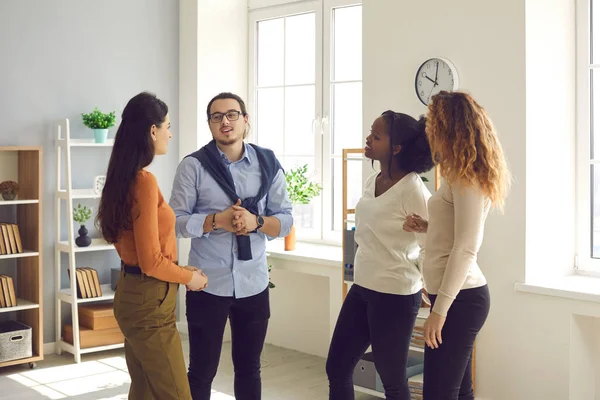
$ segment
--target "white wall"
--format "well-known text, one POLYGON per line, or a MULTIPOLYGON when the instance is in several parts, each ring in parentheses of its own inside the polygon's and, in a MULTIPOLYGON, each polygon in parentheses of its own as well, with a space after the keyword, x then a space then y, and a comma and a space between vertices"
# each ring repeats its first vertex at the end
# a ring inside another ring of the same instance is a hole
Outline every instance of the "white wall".
MULTIPOLYGON (((161 190, 166 194, 170 192, 177 159, 178 138, 181 132, 178 128, 178 27, 177 0, 108 0, 100 2, 60 0, 42 1, 1 0, 0 5, 0 105, 2 120, 0 143, 7 146, 43 146, 42 236, 43 265, 44 343, 55 342, 55 312, 54 254, 55 232, 54 222, 56 178, 55 120, 69 117, 72 137, 91 138, 93 134, 81 123, 81 114, 97 107, 104 111, 116 110, 118 124, 124 107, 129 99, 143 90, 153 91, 168 104, 174 133, 169 154, 157 158, 150 168, 157 177, 161 190)), ((73 151, 73 188, 91 188, 95 175, 105 175, 111 149, 79 149, 73 151)), ((115 251, 78 253, 77 263, 97 269, 104 284, 110 282, 110 268, 121 266, 115 251)), ((2 261, 0 265, 0 273, 14 274, 13 261, 2 261)), ((69 281, 66 273, 67 257, 62 256, 62 287, 66 287, 69 281)), ((84 204, 97 210, 97 200, 80 200, 84 204)), ((87 225, 91 236, 98 236, 91 221, 87 225)), ((111 139, 117 130, 116 126, 108 131, 111 139)), ((12 313, 3 313, 1 318, 14 317, 12 313)), ((5 173, 0 162, 0 176, 5 173)), ((67 226, 64 219, 63 236, 67 226)))
MULTIPOLYGON (((246 0, 180 0, 179 18, 180 22, 180 49, 179 68, 181 77, 179 82, 180 96, 180 116, 182 136, 179 147, 179 160, 196 150, 212 139, 206 116, 206 107, 210 99, 221 92, 229 91, 238 94, 245 100, 247 96, 247 73, 248 14, 246 0)), ((178 243, 179 263, 187 264, 190 246, 190 239, 179 239, 178 243)), ((180 288, 178 318, 181 323, 181 329, 185 330, 185 288, 180 288)))
POLYGON ((492 295, 491 314, 477 341, 477 398, 503 400, 587 400, 594 391, 594 378, 599 372, 581 373, 576 364, 577 355, 587 354, 587 365, 592 365, 589 354, 595 354, 594 349, 577 338, 589 336, 592 323, 573 325, 574 315, 599 317, 600 310, 597 304, 514 292, 514 282, 523 282, 527 273, 563 273, 572 268, 573 245, 574 173, 574 38, 573 5, 571 1, 513 0, 490 2, 432 0, 425 11, 419 1, 401 2, 391 0, 365 0, 363 27, 364 114, 365 128, 382 109, 393 108, 415 115, 425 112, 413 92, 414 74, 420 62, 432 56, 445 56, 458 66, 462 89, 469 90, 489 112, 499 133, 515 181, 503 216, 493 213, 488 220, 485 239, 480 255, 481 266, 488 279, 492 295))

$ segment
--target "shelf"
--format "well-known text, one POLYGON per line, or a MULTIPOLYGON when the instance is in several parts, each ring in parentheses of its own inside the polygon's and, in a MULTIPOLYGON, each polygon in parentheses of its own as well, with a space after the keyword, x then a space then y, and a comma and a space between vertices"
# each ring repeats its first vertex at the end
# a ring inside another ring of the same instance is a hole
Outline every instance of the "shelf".
MULTIPOLYGON (((114 250, 114 245, 107 243, 104 239, 98 238, 92 240, 91 246, 86 247, 77 247, 74 243, 73 247, 73 251, 77 253, 84 252, 105 251, 110 250, 114 250)), ((68 253, 70 250, 69 243, 66 241, 61 241, 57 244, 57 248, 59 251, 68 253)))
POLYGON ((11 312, 19 311, 23 310, 34 309, 39 308, 39 304, 34 303, 29 301, 18 298, 17 299, 17 306, 0 308, 0 313, 11 312))
POLYGON ((430 313, 430 309, 426 307, 421 307, 419 310, 417 317, 419 319, 427 319, 430 313))
MULTIPOLYGON (((102 194, 98 194, 92 189, 72 189, 70 192, 72 199, 93 199, 100 198, 102 194)), ((56 194, 59 198, 66 199, 69 197, 66 190, 58 190, 56 194)))
POLYGON ((416 352, 423 353, 425 352, 424 348, 422 348, 410 345, 409 350, 416 352))
POLYGON ((5 362, 0 362, 0 368, 17 365, 27 363, 31 363, 40 361, 44 360, 42 356, 34 356, 29 358, 13 360, 5 362))
POLYGON ((9 259, 23 258, 30 257, 34 257, 39 256, 39 252, 29 251, 26 250, 21 253, 12 254, 0 255, 0 260, 9 259))
POLYGON ((105 143, 95 143, 95 139, 70 139, 68 144, 72 147, 112 147, 114 144, 114 139, 107 139, 105 143))
MULTIPOLYGON (((81 354, 86 354, 103 351, 123 348, 125 343, 119 343, 110 345, 102 346, 87 348, 81 348, 80 351, 81 354)), ((75 350, 75 347, 69 343, 61 339, 58 343, 61 349, 74 354, 75 350)))
POLYGON ((33 199, 23 199, 11 200, 9 201, 0 199, 0 206, 14 205, 27 204, 39 204, 39 200, 33 199))
MULTIPOLYGON (((102 291, 102 296, 91 298, 81 299, 83 298, 77 298, 76 302, 79 304, 82 303, 86 303, 104 301, 113 300, 115 293, 112 289, 110 284, 105 284, 100 286, 102 291)), ((59 295, 61 300, 68 303, 72 303, 74 298, 71 291, 71 288, 67 288, 65 289, 61 289, 59 295)))

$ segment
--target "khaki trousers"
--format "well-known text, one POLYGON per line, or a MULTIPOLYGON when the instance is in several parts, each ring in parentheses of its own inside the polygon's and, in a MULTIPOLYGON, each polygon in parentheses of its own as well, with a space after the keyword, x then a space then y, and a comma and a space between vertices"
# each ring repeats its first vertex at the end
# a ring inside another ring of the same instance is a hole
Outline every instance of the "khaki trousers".
POLYGON ((144 275, 121 272, 114 300, 114 310, 116 319, 125 338, 125 353, 128 370, 132 380, 128 399, 137 400, 192 400, 191 396, 180 337, 176 327, 176 305, 178 284, 161 281, 144 275))

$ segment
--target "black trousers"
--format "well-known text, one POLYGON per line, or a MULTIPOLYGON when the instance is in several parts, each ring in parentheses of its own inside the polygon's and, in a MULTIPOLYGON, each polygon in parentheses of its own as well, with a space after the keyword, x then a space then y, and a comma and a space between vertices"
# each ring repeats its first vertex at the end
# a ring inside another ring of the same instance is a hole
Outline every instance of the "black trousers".
POLYGON ((211 295, 203 291, 196 292, 188 291, 186 297, 186 304, 190 349, 190 361, 188 376, 193 400, 210 400, 212 382, 217 372, 222 347, 223 335, 227 320, 229 317, 232 337, 232 359, 235 373, 234 384, 235 399, 240 400, 261 400, 260 356, 262 352, 270 315, 269 288, 257 295, 241 299, 211 295))
POLYGON ((334 400, 354 400, 353 371, 370 344, 372 348, 375 366, 384 386, 387 400, 410 400, 410 394, 406 376, 406 367, 411 335, 421 303, 421 291, 411 295, 395 295, 378 292, 353 284, 343 304, 336 326, 329 351, 326 368, 330 389, 329 399, 334 400))
MULTIPOLYGON (((483 287, 461 290, 449 309, 445 323, 442 330, 442 344, 436 349, 425 348, 425 354, 423 400, 473 400, 474 396, 471 371, 473 346, 477 335, 487 319, 490 307, 490 296, 489 289, 487 285, 483 287)), ((433 306, 435 303, 436 295, 429 295, 433 306)))

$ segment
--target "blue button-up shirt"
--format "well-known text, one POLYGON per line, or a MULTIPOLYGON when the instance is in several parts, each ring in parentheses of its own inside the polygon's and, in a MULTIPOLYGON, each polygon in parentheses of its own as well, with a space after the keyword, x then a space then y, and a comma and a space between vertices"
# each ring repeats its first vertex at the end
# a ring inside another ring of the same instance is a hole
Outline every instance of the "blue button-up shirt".
MULTIPOLYGON (((243 298, 258 294, 265 290, 268 284, 268 272, 266 258, 266 241, 272 238, 259 231, 250 235, 252 256, 251 260, 244 261, 237 259, 237 243, 235 234, 221 229, 204 234, 204 222, 208 215, 224 211, 233 205, 229 197, 195 157, 185 157, 178 167, 173 186, 170 202, 176 216, 176 232, 178 237, 192 238, 188 264, 202 269, 208 278, 208 286, 203 290, 213 295, 243 298)), ((244 144, 244 153, 239 161, 231 162, 219 148, 221 158, 233 177, 236 192, 242 200, 248 197, 256 196, 261 183, 261 173, 256 151, 250 146, 244 144)), ((288 236, 293 225, 292 206, 287 193, 284 172, 279 170, 268 193, 258 204, 259 215, 276 217, 281 222, 280 237, 288 236)))

